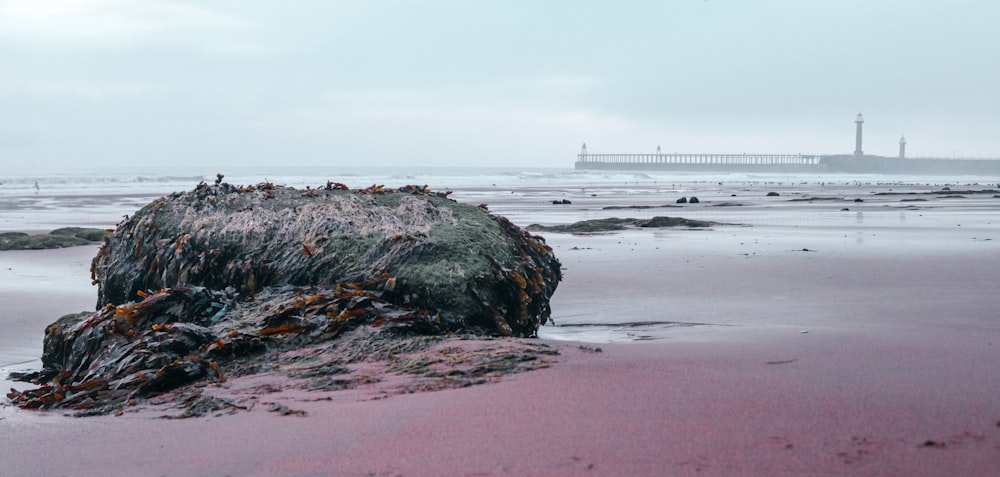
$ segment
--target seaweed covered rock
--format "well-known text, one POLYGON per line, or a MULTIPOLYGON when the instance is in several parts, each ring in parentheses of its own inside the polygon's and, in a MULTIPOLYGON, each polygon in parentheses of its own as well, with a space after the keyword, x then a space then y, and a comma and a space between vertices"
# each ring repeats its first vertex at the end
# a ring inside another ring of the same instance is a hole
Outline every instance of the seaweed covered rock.
POLYGON ((136 293, 185 286, 201 286, 213 290, 226 290, 238 297, 248 297, 269 286, 332 286, 339 283, 362 282, 389 274, 383 299, 397 305, 429 310, 439 315, 444 327, 452 330, 472 328, 503 335, 532 336, 549 315, 549 299, 559 279, 559 263, 541 239, 527 234, 503 218, 491 215, 482 208, 459 203, 419 186, 408 186, 396 191, 375 187, 353 192, 336 183, 321 189, 298 190, 266 184, 240 189, 227 184, 202 185, 191 192, 174 194, 149 204, 119 226, 95 259, 92 269, 98 288, 98 306, 123 304, 136 299, 136 293))
POLYGON ((295 349, 333 340, 362 325, 397 334, 470 334, 532 337, 549 316, 549 300, 561 277, 560 264, 543 241, 479 206, 461 204, 418 185, 392 190, 377 186, 357 191, 331 182, 325 188, 300 190, 269 184, 241 187, 220 183, 157 199, 121 223, 93 260, 92 277, 98 288, 98 311, 65 316, 46 329, 42 371, 15 376, 42 386, 7 396, 23 407, 63 407, 106 411, 127 401, 205 378, 224 379, 223 368, 253 369, 245 361, 264 352, 295 349))

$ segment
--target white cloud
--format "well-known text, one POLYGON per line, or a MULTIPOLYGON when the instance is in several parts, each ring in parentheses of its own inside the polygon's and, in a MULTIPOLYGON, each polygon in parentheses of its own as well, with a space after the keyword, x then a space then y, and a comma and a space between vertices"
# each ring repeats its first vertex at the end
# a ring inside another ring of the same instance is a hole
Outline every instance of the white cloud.
POLYGON ((181 3, 155 0, 0 0, 0 37, 29 41, 42 40, 74 42, 78 40, 104 42, 139 40, 149 35, 190 30, 214 30, 233 31, 247 28, 249 24, 241 18, 204 8, 181 3))
POLYGON ((357 90, 328 93, 314 104, 295 109, 287 120, 278 120, 276 127, 294 129, 297 133, 327 138, 330 150, 376 152, 388 157, 407 157, 428 164, 443 164, 468 158, 471 153, 478 161, 518 163, 524 165, 539 164, 572 152, 588 137, 643 135, 644 126, 624 117, 596 113, 580 107, 552 102, 515 101, 491 95, 457 94, 452 91, 399 89, 395 90, 357 90))
POLYGON ((84 98, 90 100, 103 100, 115 97, 121 97, 132 98, 147 95, 157 90, 153 85, 141 83, 99 81, 65 81, 37 80, 27 81, 19 80, 17 81, 7 81, 0 83, 0 94, 7 93, 19 94, 26 93, 32 95, 55 97, 63 96, 84 98))
MULTIPOLYGON (((498 87, 488 86, 464 90, 410 89, 363 90, 338 91, 325 94, 314 104, 298 108, 293 114, 304 121, 353 122, 360 121, 389 124, 406 124, 413 127, 453 132, 491 131, 497 133, 533 134, 549 128, 596 129, 623 129, 622 120, 588 111, 570 101, 563 101, 557 98, 550 101, 540 101, 538 96, 556 94, 548 90, 523 92, 509 84, 498 87)), ((530 85, 544 85, 550 87, 570 83, 578 89, 589 82, 583 80, 545 79, 519 83, 523 87, 530 85)))

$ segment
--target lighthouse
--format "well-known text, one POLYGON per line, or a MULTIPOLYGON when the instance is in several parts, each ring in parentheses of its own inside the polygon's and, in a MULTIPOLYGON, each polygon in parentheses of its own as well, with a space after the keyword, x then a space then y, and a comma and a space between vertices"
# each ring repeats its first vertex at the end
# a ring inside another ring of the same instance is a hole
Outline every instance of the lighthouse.
POLYGON ((905 159, 905 153, 906 141, 905 136, 901 136, 899 143, 899 158, 901 159, 905 159))
POLYGON ((864 119, 861 113, 858 114, 855 120, 856 126, 856 148, 854 152, 854 157, 863 157, 862 142, 862 126, 864 122, 864 119))

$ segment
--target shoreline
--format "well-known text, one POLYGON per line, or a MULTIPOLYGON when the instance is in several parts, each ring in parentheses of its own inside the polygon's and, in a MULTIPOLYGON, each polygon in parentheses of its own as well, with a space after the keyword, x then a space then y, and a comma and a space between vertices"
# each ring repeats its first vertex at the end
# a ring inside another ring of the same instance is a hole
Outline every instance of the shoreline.
MULTIPOLYGON (((733 223, 704 229, 637 229, 589 235, 543 233, 564 266, 565 279, 551 300, 556 327, 544 326, 539 341, 560 350, 550 367, 512 375, 479 386, 370 399, 364 392, 341 394, 287 390, 257 394, 259 402, 277 402, 308 414, 282 416, 260 403, 249 411, 180 420, 158 419, 163 410, 84 418, 66 418, 59 412, 27 412, 3 405, 0 416, 6 431, 0 439, 0 466, 13 474, 106 475, 124 470, 155 475, 557 475, 602 474, 735 475, 992 475, 1000 472, 1000 384, 992 365, 1000 360, 1000 325, 993 319, 1000 303, 995 271, 1000 261, 1000 221, 994 219, 1000 200, 992 197, 936 198, 911 206, 900 196, 873 196, 863 187, 864 203, 790 200, 809 195, 835 195, 827 188, 786 185, 663 191, 667 188, 553 188, 492 195, 490 209, 519 223, 562 223, 613 216, 646 218, 663 215, 733 223), (701 197, 703 203, 682 208, 605 210, 606 205, 663 205, 680 195, 701 197), (713 207, 728 199, 745 203, 739 207, 713 207), (572 199, 572 205, 550 205, 555 197, 572 199), (779 198, 763 197, 769 187, 782 192, 779 198)), ((0 351, 40 355, 43 328, 64 313, 92 309, 95 294, 87 269, 97 245, 45 251, 0 252, 0 298, 8 311, 0 351)))

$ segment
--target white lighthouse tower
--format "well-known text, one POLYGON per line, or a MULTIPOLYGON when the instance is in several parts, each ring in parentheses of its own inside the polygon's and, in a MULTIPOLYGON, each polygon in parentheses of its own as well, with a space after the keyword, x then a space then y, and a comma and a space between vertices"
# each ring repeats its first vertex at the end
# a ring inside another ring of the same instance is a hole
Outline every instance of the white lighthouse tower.
POLYGON ((854 152, 854 157, 863 157, 862 142, 862 126, 864 122, 864 119, 861 113, 858 113, 855 120, 856 126, 856 148, 854 152))

